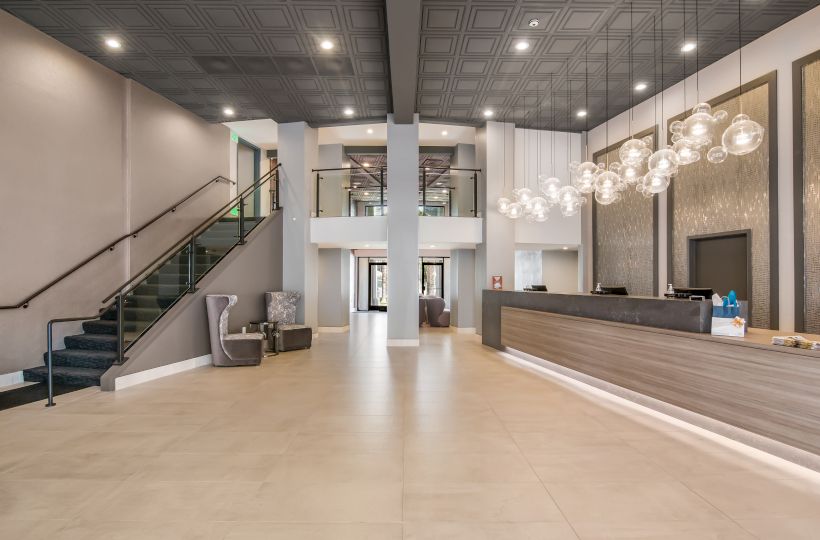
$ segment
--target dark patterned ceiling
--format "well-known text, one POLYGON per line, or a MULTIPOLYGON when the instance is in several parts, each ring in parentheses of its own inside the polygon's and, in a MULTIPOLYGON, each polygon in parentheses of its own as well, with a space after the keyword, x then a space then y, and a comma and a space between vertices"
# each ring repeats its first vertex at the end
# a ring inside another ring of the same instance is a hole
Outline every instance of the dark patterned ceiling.
MULTIPOLYGON (((224 121, 223 106, 233 105, 238 119, 272 118, 279 122, 305 120, 315 126, 350 121, 342 112, 347 106, 355 110, 355 121, 382 120, 391 107, 384 0, 0 0, 0 7, 121 74, 134 79, 210 121, 224 121), (123 51, 111 52, 102 42, 114 34, 124 42, 123 51), (318 45, 324 38, 336 43, 332 51, 323 51, 318 45)), ((609 118, 629 108, 631 93, 636 104, 659 90, 662 76, 655 77, 654 46, 654 16, 660 33, 660 0, 633 2, 633 80, 647 82, 647 90, 635 95, 630 84, 630 3, 622 0, 533 1, 529 0, 422 0, 416 108, 423 119, 476 125, 484 122, 483 112, 487 107, 495 111, 494 119, 509 120, 530 127, 583 130, 587 122, 567 113, 585 107, 585 45, 589 45, 589 128, 607 119, 606 80, 606 27, 609 31, 609 118), (523 38, 532 44, 528 51, 516 51, 513 44, 523 38), (551 118, 550 77, 555 91, 555 119, 551 118), (534 17, 541 21, 535 29, 526 24, 534 17), (572 98, 567 101, 568 80, 572 98)), ((699 41, 698 54, 688 53, 687 74, 713 62, 737 49, 737 3, 733 0, 697 0, 700 29, 696 33, 695 0, 664 0, 663 81, 666 88, 682 78, 684 71, 680 47, 684 40, 699 41)), ((744 44, 818 5, 820 0, 742 0, 744 44)))

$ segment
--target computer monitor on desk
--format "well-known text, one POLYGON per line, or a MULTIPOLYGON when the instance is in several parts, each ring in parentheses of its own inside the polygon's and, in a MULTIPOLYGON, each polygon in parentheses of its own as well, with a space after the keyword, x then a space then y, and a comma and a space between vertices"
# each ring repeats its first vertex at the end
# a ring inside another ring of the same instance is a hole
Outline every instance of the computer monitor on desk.
POLYGON ((613 295, 628 296, 628 292, 625 286, 601 286, 600 289, 595 291, 598 294, 609 295, 613 295))
POLYGON ((705 300, 711 299, 714 293, 711 288, 698 288, 678 287, 674 287, 675 295, 676 298, 691 299, 691 297, 701 297, 705 300))

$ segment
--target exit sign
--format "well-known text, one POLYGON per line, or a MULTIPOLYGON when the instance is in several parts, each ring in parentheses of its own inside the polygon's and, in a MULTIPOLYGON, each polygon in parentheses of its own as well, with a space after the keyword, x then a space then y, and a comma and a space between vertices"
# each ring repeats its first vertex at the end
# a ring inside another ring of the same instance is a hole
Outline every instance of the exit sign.
POLYGON ((230 134, 230 138, 232 142, 234 142, 238 143, 239 141, 239 137, 236 133, 232 132, 230 134))

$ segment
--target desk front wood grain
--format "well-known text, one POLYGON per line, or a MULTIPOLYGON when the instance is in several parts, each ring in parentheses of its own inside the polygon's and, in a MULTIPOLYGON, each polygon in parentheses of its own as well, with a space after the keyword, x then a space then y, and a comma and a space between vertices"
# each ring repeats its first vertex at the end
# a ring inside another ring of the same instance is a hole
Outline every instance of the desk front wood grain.
POLYGON ((820 456, 820 352, 773 346, 767 343, 768 333, 752 332, 747 339, 720 338, 707 335, 659 329, 508 307, 501 307, 501 344, 607 382, 815 454, 820 456))

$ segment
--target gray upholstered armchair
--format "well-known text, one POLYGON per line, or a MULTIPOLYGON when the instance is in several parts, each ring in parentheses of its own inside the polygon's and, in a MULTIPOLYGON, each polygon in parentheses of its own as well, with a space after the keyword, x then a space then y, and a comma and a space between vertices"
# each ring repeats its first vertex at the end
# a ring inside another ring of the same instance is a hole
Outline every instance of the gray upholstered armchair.
POLYGON ((228 319, 230 308, 237 303, 238 299, 236 295, 206 295, 206 304, 209 326, 213 366, 236 366, 259 365, 264 354, 263 334, 249 333, 230 334, 228 330, 228 319))
POLYGON ((309 349, 312 344, 312 329, 305 325, 296 324, 296 305, 301 296, 300 292, 278 291, 265 293, 267 312, 267 319, 269 323, 276 322, 279 336, 277 345, 279 351, 287 351, 301 349, 309 349))
POLYGON ((438 297, 427 297, 426 299, 427 322, 432 327, 450 327, 450 310, 445 309, 445 299, 438 297))

